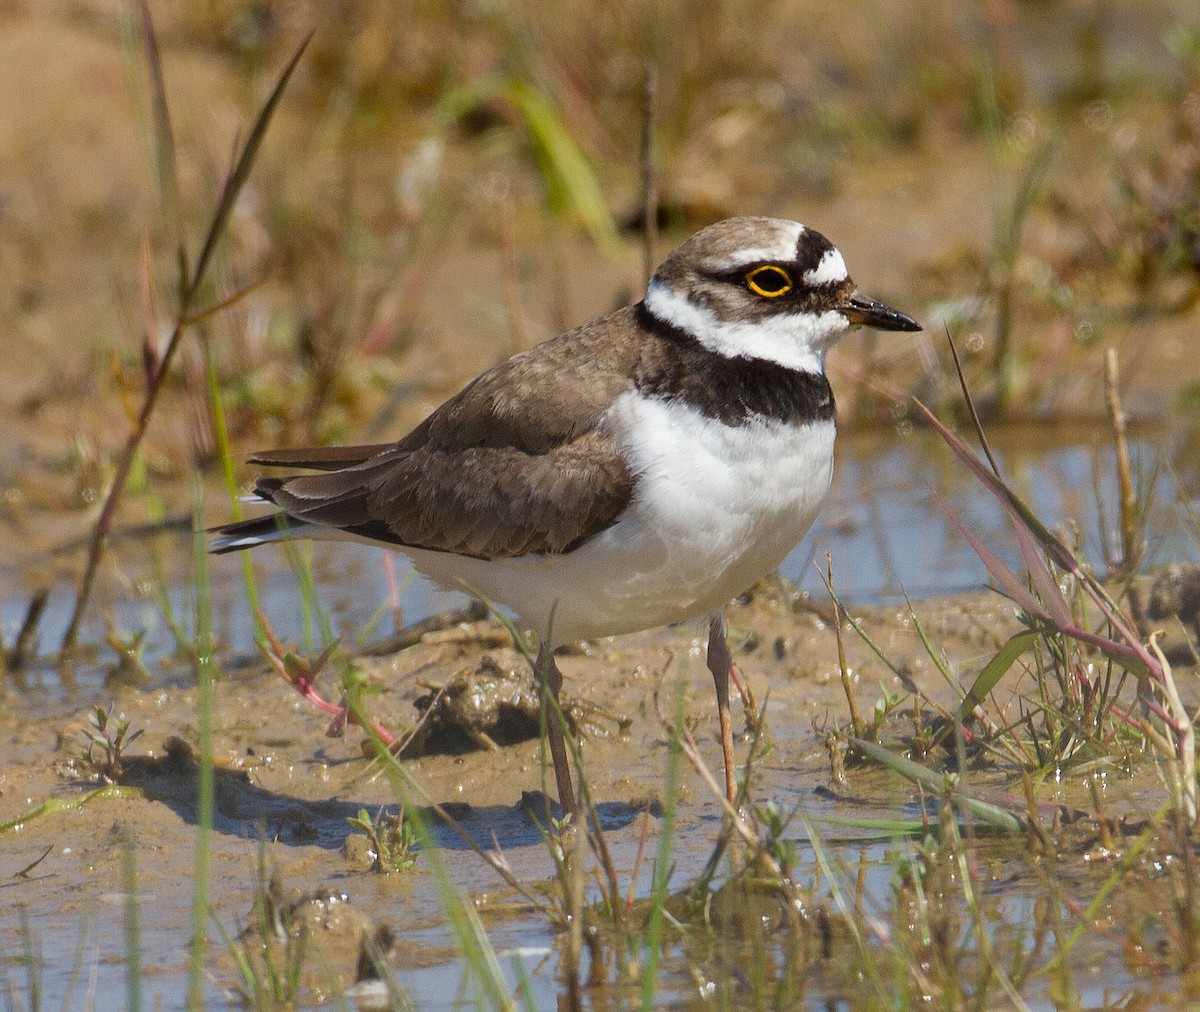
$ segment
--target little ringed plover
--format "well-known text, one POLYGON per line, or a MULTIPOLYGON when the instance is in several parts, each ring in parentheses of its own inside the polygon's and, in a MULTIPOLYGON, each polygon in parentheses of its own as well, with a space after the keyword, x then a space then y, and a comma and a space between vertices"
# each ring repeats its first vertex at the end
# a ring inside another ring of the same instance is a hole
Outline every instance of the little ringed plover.
MULTIPOLYGON (((778 566, 811 526, 830 486, 836 406, 824 369, 826 351, 855 324, 891 331, 919 331, 914 318, 858 293, 839 251, 821 234, 794 221, 739 216, 707 226, 670 254, 657 270, 642 301, 542 343, 487 370, 395 444, 268 451, 251 457, 252 463, 324 473, 258 479, 254 493, 278 512, 218 528, 211 549, 226 553, 288 538, 353 539, 400 550, 422 574, 445 586, 466 587, 506 607, 541 637, 543 686, 557 701, 561 681, 549 637, 560 643, 624 633, 701 617, 709 620, 708 662, 716 688, 727 795, 736 797, 728 686, 733 664, 725 639, 724 604, 778 566)), ((550 718, 548 737, 561 805, 569 812, 577 807, 560 726, 550 718)))

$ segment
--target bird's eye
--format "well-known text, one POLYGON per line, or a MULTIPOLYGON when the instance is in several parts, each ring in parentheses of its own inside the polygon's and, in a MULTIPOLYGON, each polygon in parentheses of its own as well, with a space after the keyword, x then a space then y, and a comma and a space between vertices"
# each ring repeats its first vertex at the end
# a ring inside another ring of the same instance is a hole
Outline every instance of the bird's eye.
POLYGON ((792 279, 784 269, 775 265, 762 265, 748 272, 745 277, 746 283, 753 292, 763 297, 772 298, 782 296, 792 289, 793 285, 792 279))

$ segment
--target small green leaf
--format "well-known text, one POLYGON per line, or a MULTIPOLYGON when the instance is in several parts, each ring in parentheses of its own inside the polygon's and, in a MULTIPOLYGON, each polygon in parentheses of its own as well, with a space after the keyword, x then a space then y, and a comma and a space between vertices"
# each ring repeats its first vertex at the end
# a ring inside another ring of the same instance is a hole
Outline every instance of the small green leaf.
MULTIPOLYGON (((914 783, 921 785, 940 794, 944 790, 945 776, 904 757, 898 755, 875 743, 852 737, 850 743, 873 760, 914 783)), ((1021 819, 997 805, 982 801, 967 794, 960 786, 954 793, 955 800, 961 801, 976 817, 999 830, 1012 833, 1019 833, 1024 829, 1021 819)))
POLYGON ((960 705, 960 719, 965 724, 973 719, 973 711, 991 691, 1013 664, 1042 635, 1036 630, 1025 630, 1012 636, 988 663, 977 677, 960 705))

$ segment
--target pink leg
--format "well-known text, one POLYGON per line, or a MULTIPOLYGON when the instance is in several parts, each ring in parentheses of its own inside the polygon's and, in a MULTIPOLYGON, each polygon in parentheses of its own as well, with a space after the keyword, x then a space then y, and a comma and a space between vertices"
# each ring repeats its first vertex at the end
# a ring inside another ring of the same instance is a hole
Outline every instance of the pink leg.
MULTIPOLYGON (((331 703, 321 696, 307 676, 299 675, 288 679, 292 685, 311 703, 320 710, 334 716, 326 733, 330 737, 341 737, 347 720, 357 722, 345 706, 331 703)), ((378 723, 373 723, 373 728, 385 747, 391 748, 397 739, 378 723)))

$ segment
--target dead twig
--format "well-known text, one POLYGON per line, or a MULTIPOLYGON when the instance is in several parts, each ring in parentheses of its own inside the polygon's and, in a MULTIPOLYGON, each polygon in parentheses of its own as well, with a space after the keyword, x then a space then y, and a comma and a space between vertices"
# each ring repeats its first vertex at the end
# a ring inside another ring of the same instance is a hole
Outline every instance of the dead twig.
POLYGON ((19 679, 20 674, 36 653, 37 630, 48 600, 49 588, 40 588, 32 594, 26 613, 13 647, 6 659, 6 666, 9 673, 19 679))
MULTIPOLYGON (((190 320, 208 315, 208 308, 196 309, 218 241, 224 234, 236 200, 250 174, 263 139, 281 96, 312 36, 307 37, 295 51, 258 114, 227 175, 194 266, 190 267, 181 233, 177 253, 179 269, 178 303, 170 338, 161 354, 147 341, 142 347, 147 382, 143 402, 118 458, 111 486, 93 527, 75 604, 60 646, 60 655, 65 658, 75 647, 80 626, 120 500, 181 341, 190 320)), ((166 204, 170 209, 177 191, 172 138, 157 38, 147 9, 143 3, 143 33, 151 76, 159 174, 166 204)))
POLYGON ((657 68, 653 62, 648 61, 644 68, 640 157, 642 188, 643 243, 643 278, 648 282, 654 273, 656 260, 658 202, 657 181, 654 152, 654 137, 656 125, 657 84, 657 68))
POLYGON ((1122 540, 1121 556, 1111 576, 1128 583, 1127 594, 1131 619, 1140 635, 1145 637, 1148 632, 1139 592, 1131 580, 1140 566, 1145 550, 1145 540, 1139 537, 1140 530, 1137 495, 1132 475, 1127 436, 1127 417, 1120 397, 1119 386, 1117 349, 1112 346, 1105 351, 1105 392, 1116 452, 1120 510, 1120 524, 1122 540))

